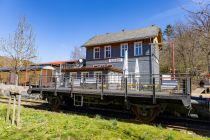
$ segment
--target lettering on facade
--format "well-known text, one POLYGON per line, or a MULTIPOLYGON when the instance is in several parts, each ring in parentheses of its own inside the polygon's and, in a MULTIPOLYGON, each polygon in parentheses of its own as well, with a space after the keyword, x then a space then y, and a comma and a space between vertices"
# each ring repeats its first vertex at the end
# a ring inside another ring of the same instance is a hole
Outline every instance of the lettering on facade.
POLYGON ((109 63, 118 62, 122 62, 123 60, 123 58, 117 58, 115 59, 109 59, 109 63))

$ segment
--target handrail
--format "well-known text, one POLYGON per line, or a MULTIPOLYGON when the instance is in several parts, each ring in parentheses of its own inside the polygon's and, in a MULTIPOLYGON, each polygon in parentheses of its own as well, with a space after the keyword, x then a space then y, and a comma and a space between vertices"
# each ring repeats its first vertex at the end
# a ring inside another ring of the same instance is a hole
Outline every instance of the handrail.
POLYGON ((81 76, 76 77, 72 76, 57 75, 55 76, 46 76, 40 75, 40 78, 35 77, 34 80, 31 76, 29 79, 30 79, 29 85, 31 86, 39 79, 38 85, 41 89, 43 88, 47 88, 49 87, 54 88, 55 92, 54 94, 56 95, 57 89, 61 87, 64 87, 69 88, 71 93, 76 89, 80 88, 84 89, 89 88, 93 89, 98 90, 101 92, 101 99, 103 99, 104 93, 105 92, 115 90, 119 90, 123 92, 124 90, 125 98, 126 101, 127 96, 131 90, 136 92, 138 93, 145 92, 149 92, 153 93, 153 102, 155 105, 156 92, 168 92, 182 94, 190 94, 191 92, 191 78, 186 76, 182 77, 178 77, 177 76, 175 80, 163 80, 161 76, 159 75, 155 75, 151 76, 147 75, 142 75, 139 77, 135 77, 135 75, 129 75, 125 76, 121 75, 103 75, 97 76, 93 75, 89 75, 89 77, 81 76))

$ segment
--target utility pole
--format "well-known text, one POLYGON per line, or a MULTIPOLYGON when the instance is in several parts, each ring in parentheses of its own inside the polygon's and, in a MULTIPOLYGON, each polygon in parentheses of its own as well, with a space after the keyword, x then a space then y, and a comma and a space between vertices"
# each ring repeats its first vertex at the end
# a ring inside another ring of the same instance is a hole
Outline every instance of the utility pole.
POLYGON ((172 77, 174 81, 175 78, 175 59, 174 46, 174 42, 169 43, 171 44, 172 50, 172 77))
POLYGON ((210 74, 210 50, 208 53, 208 74, 210 74))

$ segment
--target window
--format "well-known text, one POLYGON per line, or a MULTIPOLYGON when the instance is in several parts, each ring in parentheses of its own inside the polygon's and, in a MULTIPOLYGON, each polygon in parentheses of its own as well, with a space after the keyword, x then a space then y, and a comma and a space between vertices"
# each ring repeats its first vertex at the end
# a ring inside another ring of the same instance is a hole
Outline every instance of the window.
POLYGON ((142 55, 142 42, 135 42, 134 45, 134 56, 138 56, 142 55))
POLYGON ((100 47, 95 47, 94 49, 94 53, 93 56, 94 54, 93 58, 95 59, 99 59, 100 57, 100 47))
POLYGON ((86 82, 85 81, 89 76, 89 72, 82 72, 81 74, 81 78, 82 82, 86 82))
POLYGON ((128 50, 128 43, 123 43, 125 44, 121 44, 121 57, 124 57, 125 55, 125 51, 128 50))
POLYGON ((96 71, 98 72, 94 72, 94 76, 97 80, 97 82, 101 82, 102 80, 102 72, 100 71, 96 71))
POLYGON ((111 46, 105 46, 104 51, 104 58, 111 58, 111 46))
POLYGON ((77 72, 70 72, 70 78, 76 79, 77 77, 77 72))

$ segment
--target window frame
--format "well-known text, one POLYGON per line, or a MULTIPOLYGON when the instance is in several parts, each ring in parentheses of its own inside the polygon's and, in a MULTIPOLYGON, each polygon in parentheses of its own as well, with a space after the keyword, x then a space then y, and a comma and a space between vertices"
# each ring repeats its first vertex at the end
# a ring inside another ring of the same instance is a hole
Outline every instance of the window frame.
POLYGON ((143 54, 142 50, 143 52, 143 48, 142 41, 137 41, 139 42, 134 42, 134 56, 142 56, 143 54), (142 45, 137 47, 140 47, 141 51, 141 54, 137 54, 136 50, 137 46, 135 45, 140 43, 142 45))
POLYGON ((89 78, 89 72, 81 72, 81 77, 85 77, 84 76, 83 74, 87 74, 88 76, 85 78, 89 78))
POLYGON ((93 50, 93 59, 100 59, 100 55, 101 51, 100 52, 100 47, 94 47, 93 50), (99 49, 99 58, 97 58, 95 57, 95 53, 96 51, 94 50, 99 49))
POLYGON ((128 43, 124 43, 120 44, 120 56, 123 57, 126 55, 125 54, 124 52, 124 56, 121 54, 123 54, 122 51, 124 46, 126 45, 127 47, 127 53, 128 51, 128 43))
POLYGON ((106 45, 108 46, 104 46, 104 58, 111 58, 111 45, 106 45), (106 54, 106 50, 107 52, 106 48, 110 48, 110 57, 107 57, 106 54))
POLYGON ((102 71, 94 71, 94 78, 96 78, 96 79, 100 84, 102 82, 102 78, 103 74, 102 71), (101 78, 100 77, 96 77, 100 74, 101 78), (97 80, 97 78, 98 78, 98 79, 97 80))
POLYGON ((77 72, 70 72, 69 76, 70 74, 70 78, 77 79, 78 77, 76 76, 78 76, 77 72))
POLYGON ((81 81, 83 82, 87 81, 85 80, 89 78, 89 72, 81 72, 81 81), (88 74, 86 75, 84 77, 84 74, 88 74))

